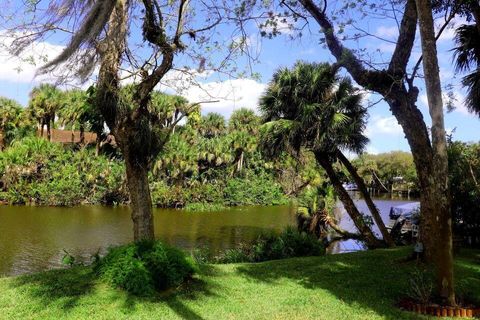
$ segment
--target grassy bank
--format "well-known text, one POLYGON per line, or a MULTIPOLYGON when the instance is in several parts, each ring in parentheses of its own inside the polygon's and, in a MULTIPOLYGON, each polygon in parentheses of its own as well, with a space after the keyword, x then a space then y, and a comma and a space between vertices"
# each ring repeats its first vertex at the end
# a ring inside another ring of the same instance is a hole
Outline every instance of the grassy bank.
MULTIPOLYGON (((415 262, 398 262, 410 252, 408 248, 392 249, 319 257, 287 259, 255 264, 210 265, 203 267, 199 276, 187 286, 152 299, 133 297, 97 281, 90 268, 78 267, 70 270, 54 271, 28 276, 0 279, 0 319, 9 319, 195 319, 394 319, 414 319, 422 317, 401 311, 394 307, 395 301, 407 291, 409 274, 415 266, 415 262)), ((456 259, 456 276, 459 295, 467 293, 480 301, 480 252, 464 250, 456 259)))

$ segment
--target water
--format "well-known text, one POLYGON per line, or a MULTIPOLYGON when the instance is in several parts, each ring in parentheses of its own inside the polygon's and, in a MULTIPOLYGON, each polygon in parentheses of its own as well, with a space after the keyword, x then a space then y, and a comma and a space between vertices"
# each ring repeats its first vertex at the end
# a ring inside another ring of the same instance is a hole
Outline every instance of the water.
MULTIPOLYGON (((390 220, 389 215, 391 207, 418 201, 420 200, 413 198, 404 198, 400 196, 393 196, 389 194, 385 194, 378 197, 374 197, 373 200, 386 226, 390 220)), ((333 253, 331 254, 363 250, 367 249, 361 242, 353 240, 348 240, 344 241, 339 241, 330 245, 326 252, 333 253)), ((338 225, 343 229, 352 232, 357 232, 356 228, 353 222, 348 215, 340 201, 334 211, 334 214, 338 221, 338 225)), ((365 201, 361 197, 360 192, 349 192, 353 199, 355 204, 360 212, 366 214, 371 215, 365 201)), ((382 238, 379 230, 375 223, 372 229, 378 238, 382 238)))
MULTIPOLYGON (((95 252, 104 253, 109 246, 127 243, 133 240, 132 224, 128 207, 82 206, 70 208, 15 206, 0 206, 0 275, 15 275, 62 267, 61 262, 65 250, 84 261, 88 261, 95 252)), ((175 246, 186 249, 207 246, 214 252, 234 247, 242 242, 250 242, 263 232, 270 231, 280 231, 286 226, 295 224, 294 208, 287 206, 274 206, 270 207, 254 207, 238 208, 215 212, 187 212, 179 210, 154 209, 155 231, 159 239, 175 246)))
MULTIPOLYGON (((0 275, 15 275, 62 267, 61 260, 65 250, 83 261, 89 261, 92 255, 98 251, 102 254, 110 246, 132 242, 132 224, 128 207, 82 206, 70 208, 17 206, 0 206, 0 275)), ((156 235, 162 241, 181 248, 188 249, 199 247, 207 247, 215 253, 254 240, 260 233, 270 231, 278 232, 287 226, 295 224, 295 208, 288 206, 273 206, 271 207, 246 207, 214 212, 187 212, 179 210, 155 209, 154 214, 156 235)), ((328 250, 330 254, 364 249, 362 245, 352 240, 334 243, 328 250)), ((376 199, 375 202, 385 222, 388 222, 388 214, 391 206, 409 202, 401 199, 376 199)), ((335 212, 341 227, 352 232, 356 231, 355 226, 340 204, 335 212)), ((369 213, 365 203, 354 193, 356 203, 360 211, 369 213)))

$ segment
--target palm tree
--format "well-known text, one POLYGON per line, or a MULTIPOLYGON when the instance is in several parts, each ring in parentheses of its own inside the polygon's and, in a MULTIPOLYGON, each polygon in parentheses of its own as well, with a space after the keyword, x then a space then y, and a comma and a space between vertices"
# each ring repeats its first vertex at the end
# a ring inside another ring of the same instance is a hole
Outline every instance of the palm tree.
POLYGON ((211 112, 202 117, 199 126, 199 130, 200 134, 206 138, 213 138, 223 134, 226 132, 226 123, 225 119, 220 113, 211 112))
POLYGON ((157 161, 153 165, 152 173, 156 176, 162 179, 168 179, 170 183, 178 184, 187 182, 187 178, 198 174, 198 156, 199 158, 198 143, 192 143, 192 135, 196 135, 196 131, 190 130, 191 128, 185 126, 173 134, 158 157, 157 161))
POLYGON ((229 131, 245 131, 251 134, 255 134, 258 133, 258 129, 260 124, 260 119, 253 110, 245 108, 239 108, 241 109, 234 110, 231 115, 229 120, 228 127, 229 131))
POLYGON ((479 28, 480 21, 476 21, 476 24, 464 25, 460 26, 456 31, 455 42, 457 46, 453 49, 454 53, 456 72, 471 72, 462 79, 462 83, 468 90, 465 104, 469 111, 475 113, 480 116, 480 26, 479 28))
POLYGON ((12 140, 16 130, 21 126, 22 106, 14 100, 3 97, 0 97, 0 152, 12 140))
POLYGON ((86 91, 78 89, 74 89, 64 92, 63 97, 62 106, 59 112, 59 116, 62 121, 62 124, 71 126, 72 134, 72 144, 74 141, 74 131, 77 126, 81 134, 79 144, 82 145, 85 143, 85 130, 91 131, 96 134, 96 153, 98 156, 101 140, 105 138, 104 131, 104 121, 103 117, 94 103, 95 88, 93 86, 86 91))
MULTIPOLYGON (((297 155, 303 147, 312 151, 317 162, 323 167, 327 174, 346 210, 369 247, 379 247, 380 243, 364 220, 347 191, 343 187, 333 164, 336 160, 340 160, 346 167, 352 176, 360 178, 348 160, 340 150, 348 150, 361 154, 369 139, 364 135, 366 110, 361 104, 362 96, 352 85, 350 80, 346 78, 339 78, 337 69, 327 64, 308 64, 299 62, 291 69, 282 69, 276 72, 266 91, 260 100, 260 106, 265 124, 262 127, 261 149, 268 155, 275 156, 284 150, 297 155)), ((373 204, 372 214, 387 243, 393 244, 377 210, 373 204)))
POLYGON ((57 113, 62 107, 64 98, 62 92, 54 86, 49 84, 42 84, 33 89, 30 94, 30 100, 27 112, 32 119, 36 119, 40 127, 41 133, 42 137, 44 128, 46 125, 48 141, 51 141, 51 127, 53 127, 57 113))
POLYGON ((64 98, 63 105, 59 113, 63 125, 70 125, 72 130, 72 144, 74 141, 74 131, 76 126, 79 125, 80 135, 80 145, 84 144, 84 134, 86 122, 86 114, 88 111, 88 98, 87 94, 83 91, 78 89, 74 89, 64 92, 64 98))
POLYGON ((244 166, 245 160, 245 152, 252 152, 256 149, 258 129, 260 123, 260 119, 251 109, 241 108, 233 112, 229 120, 228 128, 230 132, 231 145, 234 150, 236 167, 234 172, 241 172, 244 166))

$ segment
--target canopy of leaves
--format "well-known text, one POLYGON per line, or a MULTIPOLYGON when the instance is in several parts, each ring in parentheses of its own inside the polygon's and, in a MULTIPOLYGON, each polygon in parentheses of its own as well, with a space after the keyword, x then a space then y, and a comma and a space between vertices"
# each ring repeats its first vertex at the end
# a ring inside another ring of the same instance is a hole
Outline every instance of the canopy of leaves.
POLYGON ((365 129, 367 111, 362 105, 362 96, 358 90, 352 86, 351 81, 347 78, 339 78, 337 69, 327 64, 311 64, 299 62, 291 69, 281 69, 277 71, 260 100, 260 107, 265 124, 262 127, 262 149, 268 154, 273 156, 284 150, 298 152, 302 146, 314 152, 333 153, 339 148, 361 153, 369 140, 363 133, 365 129))
POLYGON ((467 97, 465 103, 469 110, 480 115, 480 35, 479 29, 475 23, 471 25, 461 25, 456 31, 455 41, 456 45, 454 49, 455 65, 457 72, 471 72, 463 78, 462 83, 467 89, 467 97))

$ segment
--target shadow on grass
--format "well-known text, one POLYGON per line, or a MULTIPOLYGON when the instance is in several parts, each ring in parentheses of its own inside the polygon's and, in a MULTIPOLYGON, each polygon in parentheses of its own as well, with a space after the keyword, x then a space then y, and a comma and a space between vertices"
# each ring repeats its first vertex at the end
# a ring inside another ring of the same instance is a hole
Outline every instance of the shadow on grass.
MULTIPOLYGON (((19 276, 12 281, 11 286, 24 292, 28 298, 34 299, 41 308, 57 307, 66 313, 78 306, 80 299, 85 296, 93 295, 98 285, 103 286, 97 275, 91 267, 75 267, 70 269, 56 270, 30 275, 19 276)), ((184 302, 207 296, 217 296, 218 286, 210 281, 195 277, 178 288, 168 290, 149 297, 140 297, 129 294, 122 290, 111 289, 113 294, 107 294, 108 298, 102 295, 98 299, 109 299, 110 303, 120 303, 119 308, 126 314, 133 314, 138 306, 145 304, 163 304, 167 306, 181 318, 197 320, 204 319, 187 306, 184 302)), ((213 277, 221 272, 214 266, 201 266, 200 274, 213 277)))
POLYGON ((185 304, 186 301, 191 300, 196 300, 205 297, 215 297, 219 296, 217 292, 221 291, 221 288, 217 285, 208 280, 208 278, 221 275, 223 273, 215 265, 201 265, 200 268, 199 275, 206 276, 202 278, 198 277, 191 279, 178 288, 171 289, 152 297, 139 297, 127 294, 122 307, 123 312, 127 314, 133 314, 137 308, 137 304, 150 303, 154 304, 161 303, 166 305, 175 313, 180 317, 184 319, 188 319, 197 320, 204 319, 185 304))
POLYGON ((23 288, 29 296, 40 301, 42 305, 47 306, 54 304, 59 305, 62 310, 67 311, 75 307, 82 296, 90 294, 93 290, 94 284, 96 277, 91 268, 81 267, 74 267, 74 268, 62 270, 54 270, 30 275, 26 275, 18 277, 12 282, 12 286, 23 288))
MULTIPOLYGON (((310 289, 324 289, 335 295, 339 302, 346 303, 355 308, 361 308, 367 310, 371 310, 387 319, 419 318, 419 316, 401 311, 394 306, 398 300, 408 294, 410 274, 415 267, 415 262, 400 262, 400 260, 408 255, 411 249, 407 248, 399 248, 387 250, 378 250, 366 252, 335 255, 329 255, 322 257, 305 259, 301 258, 279 261, 273 261, 257 264, 238 265, 237 271, 247 277, 260 281, 274 284, 284 279, 290 279, 303 286, 310 289)), ((475 268, 470 261, 466 261, 461 255, 456 262, 456 270, 457 284, 463 285, 463 279, 480 279, 480 265, 475 268)), ((480 280, 475 282, 469 281, 471 291, 480 296, 480 280)))

